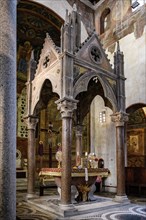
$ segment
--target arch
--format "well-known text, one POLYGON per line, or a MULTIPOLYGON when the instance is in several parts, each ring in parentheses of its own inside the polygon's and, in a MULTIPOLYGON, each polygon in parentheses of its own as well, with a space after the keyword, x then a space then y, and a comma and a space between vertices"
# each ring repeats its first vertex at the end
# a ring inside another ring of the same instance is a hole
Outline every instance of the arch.
MULTIPOLYGON (((117 108, 117 103, 115 95, 111 87, 107 81, 105 77, 104 80, 102 75, 102 78, 99 74, 101 73, 96 73, 92 71, 88 71, 90 72, 87 72, 78 79, 74 86, 74 98, 77 99, 81 93, 87 92, 89 87, 89 81, 90 83, 92 78, 95 83, 99 81, 99 83, 101 86, 103 91, 102 95, 107 104, 108 101, 108 104, 113 111, 116 112, 117 108)), ((92 97, 92 101, 93 99, 93 98, 98 94, 94 94, 94 97, 92 97)))
POLYGON ((109 27, 110 25, 110 10, 111 9, 107 8, 102 12, 100 19, 100 34, 104 33, 109 27))
POLYGON ((56 73, 55 75, 54 72, 51 72, 48 74, 49 73, 41 75, 41 76, 42 77, 38 76, 33 80, 32 85, 32 94, 31 109, 31 113, 33 114, 35 107, 39 101, 40 99, 42 89, 44 84, 46 80, 50 81, 51 85, 51 92, 55 94, 59 97, 60 97, 61 91, 61 87, 60 82, 61 80, 59 76, 57 79, 59 80, 56 80, 56 73))
POLYGON ((137 103, 132 105, 128 107, 127 106, 126 112, 130 114, 134 112, 140 108, 146 107, 146 104, 142 103, 137 103))
POLYGON ((145 125, 146 119, 146 104, 140 103, 136 103, 138 104, 135 104, 131 106, 130 105, 128 109, 127 107, 127 113, 129 113, 129 120, 127 124, 127 128, 130 129, 131 127, 134 128, 135 126, 135 128, 137 127, 138 128, 140 124, 140 127, 143 127, 144 123, 145 125))
MULTIPOLYGON (((60 46, 60 31, 61 27, 64 22, 63 18, 60 17, 56 12, 44 5, 38 2, 30 1, 32 0, 24 1, 26 0, 22 0, 18 3, 17 8, 17 42, 18 52, 19 54, 21 50, 21 57, 24 53, 24 42, 29 42, 31 46, 31 51, 33 48, 34 52, 34 57, 36 61, 38 61, 40 56, 40 54, 44 40, 46 36, 46 33, 50 33, 49 34, 57 46, 60 46)), ((22 77, 21 75, 19 74, 22 77)))
POLYGON ((57 96, 55 97, 59 98, 59 95, 57 93, 53 92, 53 89, 51 81, 49 79, 45 79, 42 84, 39 88, 39 93, 38 100, 36 99, 34 99, 34 103, 33 101, 34 105, 32 111, 34 115, 37 115, 40 110, 46 108, 49 101, 50 100, 54 97, 57 96))

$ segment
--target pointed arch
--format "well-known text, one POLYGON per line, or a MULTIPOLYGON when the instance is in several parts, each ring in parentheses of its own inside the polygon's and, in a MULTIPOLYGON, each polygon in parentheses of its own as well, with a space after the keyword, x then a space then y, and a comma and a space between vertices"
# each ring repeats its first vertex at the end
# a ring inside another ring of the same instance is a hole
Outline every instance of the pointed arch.
POLYGON ((32 114, 36 115, 40 110, 46 108, 47 105, 50 99, 51 100, 54 96, 55 98, 55 96, 59 98, 59 93, 58 95, 55 91, 54 93, 52 83, 49 79, 46 79, 38 85, 40 86, 37 88, 38 92, 36 97, 35 95, 33 100, 32 107, 32 114))
MULTIPOLYGON (((92 79, 96 84, 96 81, 100 83, 98 84, 101 85, 102 92, 102 96, 105 100, 106 98, 106 104, 108 101, 108 104, 113 111, 115 112, 117 109, 117 103, 115 95, 111 87, 106 79, 100 76, 100 73, 96 73, 92 71, 88 71, 90 72, 87 72, 79 78, 77 82, 75 83, 74 88, 74 98, 76 99, 79 95, 80 94, 84 92, 87 92, 89 88, 89 81, 90 83, 92 79)), ((92 100, 98 93, 98 92, 93 95, 92 100)))

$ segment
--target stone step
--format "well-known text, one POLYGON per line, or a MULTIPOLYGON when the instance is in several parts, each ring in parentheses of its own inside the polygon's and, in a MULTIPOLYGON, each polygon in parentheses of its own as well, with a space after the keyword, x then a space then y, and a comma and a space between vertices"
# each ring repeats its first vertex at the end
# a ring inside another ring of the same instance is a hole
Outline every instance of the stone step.
POLYGON ((16 181, 16 190, 26 190, 27 188, 27 178, 17 178, 16 181))

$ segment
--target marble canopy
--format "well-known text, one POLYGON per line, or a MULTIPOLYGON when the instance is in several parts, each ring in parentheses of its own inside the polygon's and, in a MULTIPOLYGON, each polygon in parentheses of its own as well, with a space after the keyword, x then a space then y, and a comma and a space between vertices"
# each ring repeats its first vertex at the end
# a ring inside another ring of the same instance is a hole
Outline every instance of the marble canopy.
POLYGON ((99 95, 103 98, 105 105, 112 109, 113 113, 112 117, 112 121, 115 122, 116 129, 117 157, 117 195, 121 197, 125 196, 124 175, 124 124, 128 119, 125 109, 125 85, 123 53, 121 52, 118 43, 117 51, 114 56, 114 69, 110 64, 104 49, 96 32, 94 30, 85 41, 81 43, 81 16, 74 5, 73 10, 71 14, 66 13, 66 19, 61 29, 61 46, 60 48, 56 46, 50 36, 47 34, 37 67, 32 55, 29 66, 29 72, 27 82, 27 109, 26 120, 28 127, 28 160, 31 162, 28 162, 28 196, 34 194, 34 168, 35 152, 34 148, 35 140, 35 133, 36 125, 38 122, 38 112, 45 107, 50 99, 56 94, 59 98, 56 102, 57 107, 61 114, 62 122, 62 157, 63 155, 62 166, 63 170, 61 180, 61 203, 64 205, 68 205, 71 201, 71 171, 72 167, 71 163, 72 131, 72 123, 73 117, 76 124, 77 132, 76 136, 77 140, 76 143, 81 157, 82 152, 81 127, 84 118, 89 111, 91 103, 95 96, 99 95))

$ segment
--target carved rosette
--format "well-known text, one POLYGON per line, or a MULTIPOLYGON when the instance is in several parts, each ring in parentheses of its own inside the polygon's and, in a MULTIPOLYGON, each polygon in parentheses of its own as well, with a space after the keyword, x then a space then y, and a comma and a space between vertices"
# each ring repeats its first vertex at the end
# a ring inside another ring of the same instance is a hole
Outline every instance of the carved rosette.
POLYGON ((57 109, 60 110, 60 111, 62 118, 67 117, 72 118, 73 112, 77 107, 77 102, 79 101, 72 99, 66 98, 62 98, 64 99, 61 99, 55 102, 57 105, 57 109))
POLYGON ((36 128, 36 126, 39 120, 38 119, 38 118, 30 116, 31 117, 28 117, 24 119, 26 124, 27 124, 27 129, 30 130, 35 130, 36 128))
POLYGON ((128 120, 128 114, 124 112, 116 112, 115 114, 111 115, 111 119, 113 123, 114 122, 118 128, 119 125, 120 126, 124 126, 125 122, 129 121, 128 120))

